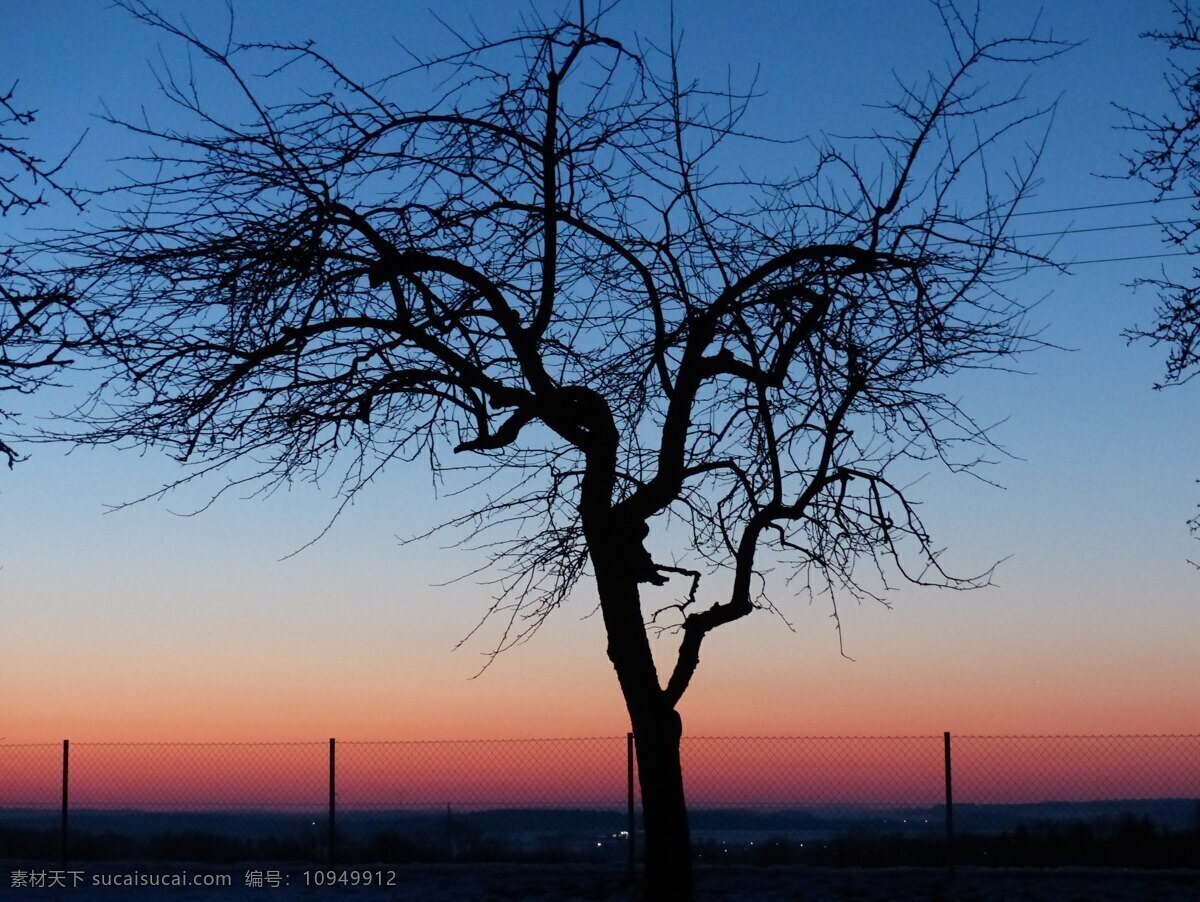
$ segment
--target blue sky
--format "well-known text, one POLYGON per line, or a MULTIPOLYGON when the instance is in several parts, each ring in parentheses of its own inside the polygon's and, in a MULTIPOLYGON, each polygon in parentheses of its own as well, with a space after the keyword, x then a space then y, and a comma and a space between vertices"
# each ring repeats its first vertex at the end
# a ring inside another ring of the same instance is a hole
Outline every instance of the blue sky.
MULTIPOLYGON (((41 445, 14 471, 0 474, 1 695, 13 721, 0 727, 9 740, 207 738, 512 736, 624 731, 624 716, 586 590, 538 636, 473 682, 487 639, 450 651, 486 608, 486 590, 469 583, 435 586, 471 562, 434 544, 399 547, 394 537, 432 525, 453 503, 435 499, 424 471, 396 469, 364 495, 314 548, 280 561, 319 532, 336 506, 329 487, 302 485, 264 499, 226 500, 199 517, 175 515, 200 505, 218 482, 110 514, 105 507, 139 497, 177 476, 177 466, 157 454, 41 445), (131 695, 145 698, 136 713, 106 720, 103 712, 128 706, 131 695)), ((1027 375, 988 373, 961 379, 956 390, 982 421, 1004 420, 994 435, 1013 455, 986 473, 1003 489, 933 471, 924 482, 925 511, 951 562, 976 571, 1003 557, 996 588, 966 595, 903 590, 890 611, 871 604, 843 611, 848 663, 821 603, 783 605, 798 632, 758 616, 713 636, 684 711, 688 730, 705 732, 1176 731, 1200 729, 1181 689, 1197 685, 1200 574, 1185 562, 1200 555, 1184 524, 1200 500, 1196 386, 1154 393, 1166 354, 1122 339, 1121 329, 1151 320, 1154 297, 1129 283, 1188 261, 1148 259, 1038 271, 1014 286, 1048 341, 1069 350, 1043 350, 1021 361, 1027 375)), ((889 123, 875 105, 894 97, 894 79, 945 66, 946 46, 932 6, 918 2, 677 2, 686 66, 701 79, 757 78, 765 96, 755 105, 750 130, 796 137, 868 132, 889 123)), ((1154 110, 1166 105, 1162 48, 1137 34, 1171 25, 1166 2, 985 2, 985 28, 1020 31, 1040 12, 1042 27, 1080 47, 1034 71, 1026 89, 1033 105, 1059 100, 1030 211, 1147 199, 1147 188, 1124 180, 1122 155, 1138 147, 1113 103, 1154 110)), ((65 150, 87 129, 66 177, 84 185, 105 185, 139 143, 95 118, 106 107, 121 117, 162 114, 150 64, 180 59, 179 48, 100 0, 53 5, 11 0, 0 7, 0 80, 20 79, 19 99, 41 111, 33 139, 47 158, 65 150)), ((318 47, 368 80, 403 64, 396 39, 424 51, 452 40, 423 3, 236 2, 235 35, 246 40, 318 40, 318 47)), ((1020 220, 1020 233, 1142 224, 1187 214, 1186 202, 1031 215, 1020 220)), ((1067 234, 1055 254, 1065 261, 1163 253, 1157 228, 1067 234)), ((444 20, 501 34, 514 27, 517 5, 471 2, 438 9, 444 20)), ((665 36, 669 5, 629 2, 610 13, 613 32, 665 36)), ((229 24, 221 4, 161 3, 158 8, 216 39, 229 24)), ((7 234, 78 221, 63 206, 0 225, 7 234)), ((69 407, 71 392, 40 394, 24 412, 29 425, 69 407)), ((805 164, 803 144, 746 158, 764 170, 805 164)), ((216 104, 225 98, 215 79, 200 79, 216 104)))

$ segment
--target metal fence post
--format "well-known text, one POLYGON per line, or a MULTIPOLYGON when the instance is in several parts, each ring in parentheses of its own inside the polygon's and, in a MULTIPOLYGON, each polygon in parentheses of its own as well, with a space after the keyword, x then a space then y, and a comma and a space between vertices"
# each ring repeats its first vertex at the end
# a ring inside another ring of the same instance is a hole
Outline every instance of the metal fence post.
POLYGON ((63 869, 66 870, 68 858, 68 810, 69 772, 69 740, 64 738, 62 752, 62 779, 61 802, 61 856, 63 869))
POLYGON ((634 799, 634 734, 631 730, 627 735, 627 807, 628 857, 628 865, 629 877, 632 881, 635 877, 636 855, 636 829, 634 799))
POLYGON ((328 860, 331 865, 335 862, 336 820, 336 803, 335 798, 336 776, 336 739, 331 737, 329 741, 329 780, 328 811, 328 860))
POLYGON ((944 736, 945 807, 947 871, 950 877, 954 877, 954 837, 953 814, 952 772, 951 749, 951 732, 945 731, 944 736))

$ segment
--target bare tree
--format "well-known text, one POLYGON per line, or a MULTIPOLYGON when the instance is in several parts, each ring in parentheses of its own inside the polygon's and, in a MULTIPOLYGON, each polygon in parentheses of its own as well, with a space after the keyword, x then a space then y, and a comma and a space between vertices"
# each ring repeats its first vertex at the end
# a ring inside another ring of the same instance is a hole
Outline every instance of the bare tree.
MULTIPOLYGON (((1188 0, 1177 0, 1171 5, 1179 22, 1175 31, 1148 33, 1142 36, 1164 43, 1170 54, 1165 78, 1176 107, 1161 115, 1121 108, 1129 117, 1128 127, 1144 139, 1144 150, 1129 159, 1130 175, 1149 184, 1162 196, 1181 189, 1197 198, 1192 206, 1199 216, 1188 222, 1163 223, 1164 238, 1171 244, 1194 253, 1200 245, 1200 55, 1200 20, 1188 0)), ((1139 284, 1157 289, 1159 300, 1153 325, 1128 329, 1127 338, 1167 345, 1168 354, 1164 380, 1154 388, 1185 384, 1200 372, 1200 267, 1193 267, 1190 279, 1164 277, 1139 280, 1139 284)), ((1200 539, 1200 514, 1188 522, 1193 534, 1200 539)))
MULTIPOLYGON (((29 393, 44 385, 51 374, 66 362, 63 357, 64 343, 54 322, 67 299, 66 292, 34 274, 19 250, 0 247, 0 392, 29 393)), ((29 212, 47 204, 47 192, 58 195, 77 207, 79 203, 75 192, 58 181, 57 176, 67 157, 56 164, 48 164, 27 149, 25 129, 35 124, 36 112, 16 104, 14 83, 0 98, 0 217, 29 212)), ((0 436, 0 451, 11 468, 18 456, 13 447, 0 436)), ((0 408, 0 420, 10 419, 10 415, 0 408)))
POLYGON ((987 40, 951 6, 941 6, 950 63, 920 84, 900 85, 893 133, 815 147, 811 173, 771 182, 735 168, 750 91, 707 91, 681 77, 677 49, 607 37, 596 16, 534 24, 504 40, 463 39, 462 48, 375 83, 362 83, 310 45, 214 45, 133 0, 126 9, 202 55, 239 89, 243 110, 207 110, 192 78, 162 73, 162 89, 196 124, 191 132, 127 124, 153 142, 148 177, 122 189, 138 198, 122 224, 62 241, 57 250, 78 262, 67 274, 92 288, 82 299, 92 349, 112 363, 85 441, 166 446, 197 467, 185 480, 240 461, 234 483, 272 484, 342 468, 341 492, 349 499, 393 460, 478 478, 477 505, 454 522, 500 587, 485 620, 500 619, 498 653, 528 638, 584 578, 595 581, 611 659, 635 733, 644 812, 648 898, 691 898, 690 841, 681 767, 679 706, 713 630, 773 605, 770 590, 851 598, 880 597, 895 580, 968 589, 990 579, 947 574, 905 483, 928 464, 969 471, 991 452, 988 435, 947 392, 947 377, 966 369, 1002 367, 1029 344, 1023 309, 1004 289, 1032 258, 1005 236, 1011 213, 1031 187, 1042 114, 982 80, 990 70, 1048 59, 1064 48, 1031 35, 987 40), (308 90, 292 102, 263 99, 282 88, 244 74, 252 56, 271 56, 308 90), (651 650, 656 630, 678 634, 673 660, 660 672, 651 650))

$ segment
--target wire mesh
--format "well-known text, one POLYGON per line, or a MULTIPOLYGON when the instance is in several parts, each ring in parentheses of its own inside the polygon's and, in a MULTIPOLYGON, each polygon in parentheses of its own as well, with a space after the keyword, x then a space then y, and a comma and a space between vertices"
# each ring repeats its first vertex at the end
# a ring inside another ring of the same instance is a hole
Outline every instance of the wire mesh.
POLYGON ((1142 800, 1200 797, 1200 738, 1193 736, 1147 735, 1090 736, 954 736, 954 764, 957 801, 964 805, 1059 804, 1064 808, 1075 804, 1115 799, 1142 800))
POLYGON ((0 809, 40 810, 58 809, 60 802, 61 786, 62 743, 40 743, 36 744, 0 744, 0 772, 3 776, 0 786, 0 809))
POLYGON ((145 811, 220 812, 255 811, 322 811, 325 805, 324 791, 328 772, 328 747, 325 742, 296 743, 72 743, 70 747, 70 775, 72 807, 83 809, 136 809, 145 811))
POLYGON ((1148 866, 1196 864, 1200 837, 1200 737, 1174 735, 1114 735, 1106 736, 963 736, 954 738, 954 794, 959 858, 974 863, 1004 863, 1148 866))
POLYGON ((60 848, 60 826, 63 746, 60 742, 34 744, 0 744, 0 848, 5 851, 0 857, 23 855, 32 858, 51 858, 60 848))
POLYGON ((625 824, 626 769, 625 740, 608 737, 542 740, 411 742, 349 742, 337 744, 336 802, 338 810, 338 847, 342 856, 402 860, 606 860, 620 855, 617 839, 625 824))
MULTIPOLYGON (((322 796, 327 778, 327 751, 323 743, 70 743, 68 761, 68 853, 75 859, 145 858, 207 861, 249 859, 314 859, 319 857, 327 836, 326 803, 322 796)), ((8 753, 12 746, 0 746, 6 784, 26 786, 23 799, 34 802, 34 790, 42 794, 36 806, 50 816, 18 824, 6 791, 0 791, 0 833, 9 856, 45 858, 63 854, 61 822, 63 747, 52 746, 55 758, 52 771, 43 753, 29 772, 8 753)))
POLYGON ((467 811, 519 806, 619 809, 624 803, 625 769, 625 737, 587 738, 486 741, 342 742, 337 743, 337 790, 339 809, 358 810, 387 808, 423 810, 451 808, 467 811))
POLYGON ((791 808, 799 806, 819 808, 853 806, 881 809, 939 803, 943 789, 942 737, 685 737, 680 745, 688 798, 693 808, 791 808))
POLYGON ((945 824, 943 744, 942 736, 901 737, 687 737, 680 745, 695 855, 700 861, 778 863, 880 863, 878 845, 882 837, 902 838, 911 864, 937 856, 945 824))
MULTIPOLYGON (((627 864, 629 833, 626 737, 539 740, 218 744, 69 744, 68 850, 72 859, 136 858, 188 860, 429 861, 568 860, 627 864)), ((954 736, 947 770, 944 736, 874 737, 685 737, 680 746, 696 856, 703 861, 939 865, 951 859, 978 864, 1087 864, 1196 866, 1200 834, 1200 735, 1183 736, 954 736)), ((63 745, 0 745, 0 858, 51 859, 63 853, 63 745)), ((634 842, 641 843, 641 793, 634 780, 634 842)))

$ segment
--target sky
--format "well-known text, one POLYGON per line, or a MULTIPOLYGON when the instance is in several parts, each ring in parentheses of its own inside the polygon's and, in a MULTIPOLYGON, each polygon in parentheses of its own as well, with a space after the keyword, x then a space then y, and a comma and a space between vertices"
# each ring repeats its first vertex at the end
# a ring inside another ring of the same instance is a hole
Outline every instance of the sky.
MULTIPOLYGON (((494 634, 486 632, 456 648, 487 609, 487 587, 446 578, 473 568, 470 557, 437 543, 399 544, 456 510, 420 467, 391 469, 313 547, 289 556, 320 532, 338 504, 330 486, 301 484, 264 498, 229 498, 192 517, 220 482, 114 510, 180 476, 178 465, 156 452, 43 444, 0 482, 0 736, 6 742, 285 741, 621 736, 628 727, 592 594, 585 586, 526 644, 506 653, 475 679, 494 634)), ((762 611, 712 634, 680 711, 692 736, 1200 733, 1194 694, 1200 682, 1200 573, 1186 562, 1200 553, 1185 524, 1200 502, 1199 385, 1155 392, 1165 350, 1126 342, 1121 330, 1151 321, 1154 295, 1129 283, 1187 262, 1168 258, 1080 264, 1065 274, 1042 269, 1015 286, 1052 348, 1021 360, 1023 374, 989 373, 963 378, 955 389, 1010 453, 980 481, 932 470, 922 484, 923 512, 953 566, 976 572, 1003 558, 993 587, 968 594, 903 588, 881 604, 842 606, 843 657, 827 604, 776 597, 794 631, 762 611)), ((700 78, 757 75, 763 96, 749 124, 793 136, 868 132, 895 91, 893 73, 910 76, 944 64, 947 49, 931 5, 922 3, 675 0, 686 65, 700 78)), ((1030 212, 1146 200, 1151 192, 1119 177, 1136 142, 1114 105, 1164 109, 1163 48, 1137 35, 1171 25, 1167 2, 985 2, 984 23, 998 31, 1027 27, 1040 8, 1042 26, 1079 47, 1030 74, 1030 102, 1058 102, 1030 212)), ((0 5, 0 80, 20 79, 19 98, 40 112, 33 139, 50 159, 85 135, 65 174, 81 184, 104 184, 135 145, 96 118, 105 108, 130 117, 159 106, 150 63, 179 49, 103 0, 57 5, 13 0, 0 5)), ((369 79, 403 63, 394 38, 421 49, 449 46, 447 33, 424 3, 235 2, 235 35, 246 40, 317 39, 319 48, 369 79)), ((1031 214, 1020 226, 1030 232, 1145 224, 1187 212, 1186 203, 1031 214)), ((1067 234, 1056 248, 1059 260, 1081 261, 1165 253, 1157 228, 1067 234)), ((518 23, 513 5, 471 2, 438 9, 444 20, 504 34, 518 23)), ((618 7, 609 18, 616 33, 666 34, 670 6, 653 0, 618 7)), ((162 2, 157 7, 218 38, 228 26, 222 6, 162 2)), ((52 422, 70 406, 70 390, 40 394, 22 411, 27 423, 52 422)), ((77 222, 61 207, 0 225, 6 234, 77 222)))

